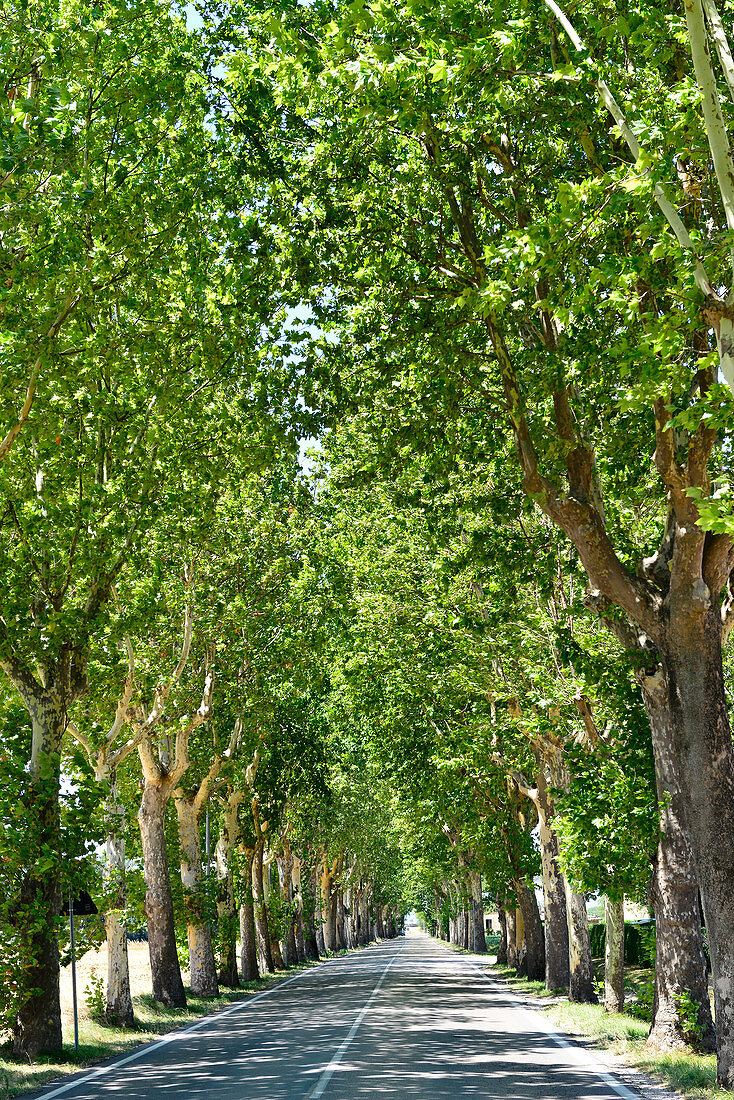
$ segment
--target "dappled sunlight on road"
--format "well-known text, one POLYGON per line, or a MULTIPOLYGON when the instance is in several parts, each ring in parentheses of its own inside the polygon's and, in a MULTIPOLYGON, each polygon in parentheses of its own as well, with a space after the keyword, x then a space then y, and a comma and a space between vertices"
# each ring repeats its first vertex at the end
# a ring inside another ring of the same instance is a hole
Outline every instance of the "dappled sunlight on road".
MULTIPOLYGON (((121 1095, 127 1100, 150 1100, 152 1096, 263 1098, 327 1097, 333 1100, 369 1095, 399 1097, 501 1097, 510 1100, 607 1100, 631 1093, 617 1091, 597 1075, 582 1048, 558 1046, 544 1029, 540 1018, 523 1011, 499 984, 490 981, 471 963, 417 934, 381 944, 302 973, 297 978, 207 1020, 195 1030, 180 1032, 163 1045, 152 1044, 143 1056, 104 1071, 98 1076, 69 1081, 57 1091, 70 1100, 94 1100, 121 1095)), ((54 1097, 53 1086, 39 1095, 54 1097)))

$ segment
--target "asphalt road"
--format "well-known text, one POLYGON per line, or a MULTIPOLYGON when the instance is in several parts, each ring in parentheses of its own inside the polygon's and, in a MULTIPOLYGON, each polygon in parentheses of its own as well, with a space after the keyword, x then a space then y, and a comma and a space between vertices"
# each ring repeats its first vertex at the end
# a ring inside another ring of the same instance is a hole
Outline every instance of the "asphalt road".
POLYGON ((242 1098, 333 1100, 360 1097, 422 1098, 495 1097, 510 1100, 630 1100, 638 1096, 593 1062, 588 1052, 553 1033, 540 1014, 523 1008, 502 984, 487 978, 476 963, 417 933, 322 964, 103 1067, 85 1072, 36 1094, 47 1099, 64 1096, 67 1100, 145 1100, 168 1097, 178 1100, 238 1100, 242 1098))

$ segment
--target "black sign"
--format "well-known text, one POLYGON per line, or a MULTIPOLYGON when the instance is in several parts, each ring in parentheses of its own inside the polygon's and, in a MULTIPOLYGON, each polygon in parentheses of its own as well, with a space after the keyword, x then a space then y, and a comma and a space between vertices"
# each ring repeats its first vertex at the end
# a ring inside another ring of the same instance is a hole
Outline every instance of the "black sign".
MULTIPOLYGON (((97 915, 98 910, 90 895, 85 891, 81 890, 73 899, 73 910, 75 916, 97 915)), ((67 894, 64 900, 62 908, 62 915, 69 915, 69 898, 67 894)))

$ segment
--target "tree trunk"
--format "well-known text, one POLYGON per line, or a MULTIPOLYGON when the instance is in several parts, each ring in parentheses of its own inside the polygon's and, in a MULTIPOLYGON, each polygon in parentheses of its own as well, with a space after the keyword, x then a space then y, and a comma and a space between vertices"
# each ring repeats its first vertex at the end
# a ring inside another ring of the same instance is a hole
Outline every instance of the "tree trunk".
POLYGON ((315 913, 318 885, 317 870, 313 868, 308 878, 309 886, 308 896, 304 901, 304 945, 308 960, 319 961, 319 948, 315 913))
POLYGON ((595 989, 590 936, 585 900, 583 896, 573 891, 567 881, 565 883, 568 921, 570 970, 569 998, 572 1002, 598 1004, 598 997, 595 989))
POLYGON ((526 945, 527 975, 530 980, 537 981, 545 981, 545 950, 544 933, 534 890, 523 883, 517 882, 515 886, 523 919, 526 945))
POLYGON ((334 951, 338 950, 337 933, 337 897, 336 890, 332 889, 331 895, 329 901, 329 935, 334 951))
POLYGON ((281 893, 286 910, 285 918, 286 924, 283 940, 284 952, 284 962, 287 969, 297 963, 297 953, 295 931, 295 917, 292 886, 292 876, 293 862, 289 847, 286 842, 284 846, 284 854, 278 861, 278 869, 281 893))
MULTIPOLYGON (((681 564, 676 571, 674 558, 671 588, 667 601, 668 615, 664 646, 660 646, 671 712, 674 743, 683 803, 703 906, 712 966, 717 1044, 717 1083, 726 1088, 734 1088, 734 757, 722 665, 720 604, 700 576, 690 582, 688 577, 700 571, 695 564, 687 575, 681 564)), ((696 533, 680 527, 676 540, 676 555, 682 560, 696 533)))
MULTIPOLYGON (((215 860, 218 885, 217 907, 218 943, 218 980, 220 984, 230 988, 237 988, 239 984, 237 964, 237 907, 235 893, 233 858, 234 847, 237 842, 239 828, 237 819, 239 800, 231 791, 225 810, 221 831, 215 849, 215 860)), ((247 866, 251 866, 251 855, 247 866)))
POLYGON ((472 895, 473 951, 479 954, 485 954, 487 950, 484 923, 484 915, 481 874, 471 870, 470 874, 472 895))
POLYGON ((606 937, 605 948, 604 1007, 607 1012, 622 1012, 624 1007, 624 901, 622 893, 607 895, 605 901, 605 929, 606 937))
MULTIPOLYGON (((40 697, 25 700, 32 722, 31 782, 29 786, 27 812, 32 825, 37 853, 44 856, 42 872, 26 873, 20 889, 20 910, 33 920, 33 930, 29 937, 28 952, 29 965, 17 977, 25 995, 13 1025, 13 1052, 15 1056, 34 1060, 39 1053, 61 1050, 62 1044, 59 971, 60 967, 57 922, 61 907, 59 821, 60 754, 65 718, 62 692, 58 689, 52 692, 47 689, 40 697)), ((27 935, 27 923, 24 915, 21 934, 27 935)))
POLYGON ((653 1018, 649 1041, 660 1047, 680 1046, 693 1041, 695 1037, 687 1033, 678 1007, 680 995, 684 994, 699 1006, 698 1016, 699 1042, 705 1049, 715 1050, 716 1039, 708 992, 708 978, 700 918, 698 889, 674 750, 672 724, 665 678, 659 668, 654 674, 638 676, 652 733, 658 801, 660 809, 660 832, 651 892, 656 922, 655 991, 653 1018))
POLYGON ((539 823, 539 836, 541 851, 545 914, 544 934, 545 938, 545 983, 548 990, 567 988, 570 982, 569 942, 568 921, 564 877, 560 869, 558 837, 545 810, 538 805, 539 823))
POLYGON ((253 867, 255 852, 254 848, 244 847, 241 849, 243 861, 241 884, 241 897, 239 915, 240 921, 241 954, 240 963, 242 980, 246 982, 258 981, 261 977, 258 962, 258 939, 255 920, 255 909, 253 889, 253 867))
POLYGON ((186 1007, 186 999, 176 947, 174 918, 165 835, 165 815, 168 793, 160 787, 146 781, 138 815, 142 846, 146 886, 145 910, 147 919, 149 948, 154 999, 170 1007, 186 1007))
POLYGON ((108 833, 105 844, 107 857, 105 871, 105 877, 110 896, 110 903, 104 915, 108 958, 106 1002, 106 1020, 119 1027, 133 1027, 135 1022, 131 996, 127 942, 127 929, 124 914, 126 903, 124 820, 125 807, 113 800, 107 806, 108 833))
POLYGON ((506 912, 507 946, 507 966, 511 968, 516 969, 519 963, 519 954, 517 938, 517 911, 515 906, 511 900, 506 912))
POLYGON ((285 970, 285 965, 280 948, 279 935, 279 930, 276 926, 276 921, 270 906, 270 899, 272 890, 271 875, 271 862, 263 867, 263 880, 265 909, 268 915, 267 920, 270 944, 271 954, 275 970, 285 970))
POLYGON ((496 963, 503 966, 508 964, 508 917, 503 902, 498 901, 498 918, 500 925, 500 934, 501 936, 497 954, 496 963))
POLYGON ((463 938, 463 947, 467 952, 470 948, 470 913, 468 909, 464 907, 463 912, 462 928, 463 938))
POLYGON ((194 800, 187 797, 180 789, 173 795, 177 814, 181 855, 181 877, 187 921, 187 932, 190 966, 190 988, 195 996, 210 999, 219 996, 217 973, 211 929, 206 910, 207 901, 202 866, 199 811, 194 800))
POLYGON ((276 971, 272 954, 267 909, 265 901, 263 865, 263 850, 264 844, 261 839, 256 848, 253 863, 253 880, 254 906, 258 948, 262 968, 272 973, 276 971))
POLYGON ((294 896, 295 914, 294 929, 297 959, 298 963, 304 963, 307 958, 304 939, 304 911, 301 880, 301 861, 295 858, 292 869, 292 891, 294 896))
POLYGON ((362 890, 359 897, 359 942, 363 947, 369 943, 369 936, 370 934, 369 927, 368 904, 366 891, 362 890))
POLYGON ((340 887, 337 892, 336 903, 336 941, 338 950, 342 950, 346 949, 345 927, 344 892, 340 887))
POLYGON ((323 866, 320 880, 321 900, 321 910, 325 949, 332 952, 335 948, 335 925, 331 895, 332 873, 326 860, 323 866))

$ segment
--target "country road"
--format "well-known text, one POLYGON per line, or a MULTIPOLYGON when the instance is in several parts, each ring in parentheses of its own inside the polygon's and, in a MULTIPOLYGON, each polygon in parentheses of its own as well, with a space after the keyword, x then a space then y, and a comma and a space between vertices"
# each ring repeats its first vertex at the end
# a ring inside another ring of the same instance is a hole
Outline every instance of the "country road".
POLYGON ((64 1096, 67 1100, 148 1100, 153 1097, 281 1100, 287 1098, 403 1097, 407 1098, 494 1097, 521 1100, 612 1100, 638 1096, 594 1063, 588 1052, 553 1035, 540 1014, 524 1009, 498 981, 488 979, 476 963, 417 933, 327 962, 105 1066, 79 1074, 34 1095, 48 1099, 64 1096))

